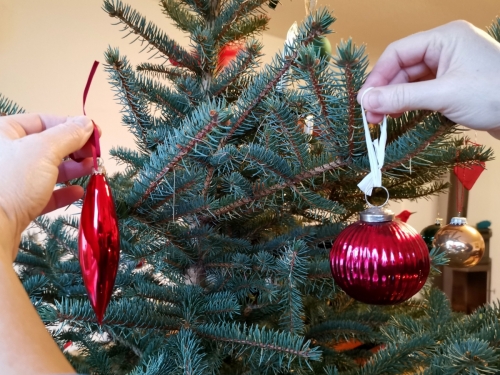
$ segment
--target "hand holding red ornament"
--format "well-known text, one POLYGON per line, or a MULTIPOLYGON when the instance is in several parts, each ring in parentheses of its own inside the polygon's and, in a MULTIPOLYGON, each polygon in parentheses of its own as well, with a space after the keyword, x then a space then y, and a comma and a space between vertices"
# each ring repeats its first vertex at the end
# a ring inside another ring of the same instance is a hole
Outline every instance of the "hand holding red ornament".
POLYGON ((4 161, 0 181, 0 223, 4 243, 10 251, 7 256, 10 263, 15 258, 21 233, 38 215, 69 205, 83 196, 83 189, 79 186, 71 186, 54 190, 55 184, 90 174, 92 165, 91 152, 88 148, 82 149, 92 133, 93 129, 92 122, 86 116, 74 117, 62 117, 50 115, 23 114, 0 117, 0 159, 4 161), (70 160, 63 162, 63 158, 76 150, 84 159, 80 164, 70 160))
POLYGON ((91 153, 90 149, 84 146, 94 129, 90 119, 83 116, 73 118, 33 114, 0 117, 0 158, 3 162, 0 183, 0 296, 7 306, 3 310, 0 325, 0 336, 6 339, 0 341, 0 361, 2 372, 11 374, 74 373, 73 369, 64 357, 43 324, 12 267, 12 262, 16 255, 21 233, 34 218, 41 214, 67 205, 83 196, 83 189, 79 186, 70 186, 54 191, 56 182, 62 182, 89 174, 92 167, 91 153), (77 153, 78 157, 86 158, 80 163, 62 160, 71 153, 77 153))

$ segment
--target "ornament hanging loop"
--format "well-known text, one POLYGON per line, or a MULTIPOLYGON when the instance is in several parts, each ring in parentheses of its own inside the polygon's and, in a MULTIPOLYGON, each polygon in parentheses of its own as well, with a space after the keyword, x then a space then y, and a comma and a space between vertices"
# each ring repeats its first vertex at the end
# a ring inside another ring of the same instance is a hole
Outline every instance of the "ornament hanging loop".
MULTIPOLYGON (((97 126, 93 120, 92 121, 94 128, 93 133, 87 142, 87 144, 91 147, 94 165, 94 170, 98 170, 97 158, 99 158, 101 154, 100 148, 99 133, 97 126)), ((99 64, 98 60, 94 62, 90 72, 83 94, 83 114, 86 116, 85 106, 87 98, 88 93, 95 73, 99 64)), ((75 153, 69 155, 70 158, 79 163, 85 159, 76 156, 75 153)))
POLYGON ((106 174, 106 172, 104 166, 104 162, 102 158, 101 157, 97 157, 96 160, 97 170, 94 165, 94 167, 92 173, 93 174, 106 174))
POLYGON ((381 186, 378 188, 385 190, 387 197, 386 195, 386 199, 383 204, 379 205, 374 205, 368 201, 367 194, 365 194, 365 200, 369 207, 377 207, 381 208, 385 206, 388 202, 390 195, 388 191, 385 187, 381 186))
POLYGON ((364 94, 373 89, 372 87, 366 89, 361 98, 361 111, 368 155, 370 167, 370 171, 357 186, 367 195, 372 195, 372 189, 376 187, 382 187, 382 169, 385 157, 385 150, 387 139, 387 116, 384 116, 382 123, 380 125, 380 136, 378 139, 372 140, 368 123, 363 105, 364 94))

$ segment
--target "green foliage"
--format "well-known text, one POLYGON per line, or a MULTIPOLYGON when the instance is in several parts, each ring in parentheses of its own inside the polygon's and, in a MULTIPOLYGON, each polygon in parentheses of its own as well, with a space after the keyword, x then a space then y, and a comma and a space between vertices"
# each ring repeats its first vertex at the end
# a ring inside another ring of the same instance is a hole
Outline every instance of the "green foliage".
POLYGON ((488 33, 498 42, 500 42, 500 18, 498 17, 496 17, 493 23, 487 29, 488 33))
MULTIPOLYGON (((55 329, 52 334, 61 347, 70 340, 78 350, 66 353, 76 370, 83 373, 148 375, 171 374, 317 374, 491 373, 500 366, 498 347, 500 330, 498 305, 486 306, 468 317, 453 313, 445 296, 427 285, 421 299, 389 307, 367 306, 354 301, 333 285, 328 255, 336 236, 366 204, 356 185, 369 168, 357 92, 365 80, 368 63, 364 49, 348 40, 339 44, 330 59, 322 58, 314 47, 314 40, 329 33, 335 18, 323 8, 304 19, 295 41, 276 54, 269 65, 260 63, 262 45, 251 37, 267 27, 266 0, 161 0, 161 9, 190 39, 189 51, 120 0, 104 0, 103 9, 155 59, 134 68, 116 47, 105 51, 106 67, 117 101, 123 106, 123 123, 135 137, 136 150, 117 146, 110 153, 126 169, 109 178, 116 202, 121 236, 121 260, 113 295, 102 326, 98 325, 86 295, 79 266, 76 236, 78 218, 36 219, 33 227, 42 235, 23 238, 16 261, 20 279, 44 322, 55 329), (221 67, 217 60, 222 47, 237 41, 243 48, 227 67, 221 67), (312 120, 315 132, 311 135, 303 131, 304 122, 312 120)), ((458 162, 468 165, 493 158, 491 149, 467 144, 455 125, 439 114, 420 110, 390 120, 383 181, 393 199, 415 199, 442 192, 448 185, 437 181, 458 162)), ((0 112, 15 113, 23 110, 0 96, 0 112)), ((433 274, 446 260, 443 254, 432 250, 433 274)), ((85 187, 86 178, 72 181, 85 187)), ((497 25, 490 31, 497 36, 497 25)))
POLYGON ((11 100, 10 100, 4 96, 0 93, 0 116, 11 115, 20 113, 24 113, 24 110, 11 100))

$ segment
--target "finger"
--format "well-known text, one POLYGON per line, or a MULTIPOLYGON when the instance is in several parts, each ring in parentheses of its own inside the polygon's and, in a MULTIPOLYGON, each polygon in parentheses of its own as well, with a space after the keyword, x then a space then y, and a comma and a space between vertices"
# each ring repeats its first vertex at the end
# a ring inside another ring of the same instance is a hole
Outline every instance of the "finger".
POLYGON ((435 79, 436 78, 434 74, 429 74, 429 75, 419 78, 418 81, 421 82, 435 79))
POLYGON ((435 39, 440 35, 435 29, 427 31, 420 32, 394 42, 389 45, 378 60, 372 71, 377 73, 384 77, 390 82, 401 69, 417 65, 423 63, 428 66, 431 70, 436 71, 439 62, 438 58, 441 50, 441 43, 435 39))
MULTIPOLYGON (((56 126, 65 122, 69 122, 86 123, 92 120, 87 116, 72 116, 64 117, 52 115, 44 114, 39 114, 42 121, 43 126, 43 130, 56 126), (59 120, 64 119, 64 122, 59 120)), ((94 123, 99 131, 99 137, 102 133, 100 126, 94 123)))
POLYGON ((375 87, 384 86, 388 84, 393 77, 388 78, 388 77, 383 76, 381 73, 376 71, 371 71, 373 72, 370 72, 365 82, 361 88, 358 93, 358 102, 360 102, 363 92, 367 90, 370 87, 375 87))
POLYGON ((363 100, 363 105, 366 111, 378 114, 385 114, 407 112, 405 111, 424 109, 429 110, 438 111, 445 107, 446 103, 449 99, 447 85, 439 79, 435 79, 429 81, 398 84, 388 86, 378 87, 367 92, 363 100), (440 97, 440 101, 435 99, 440 97))
POLYGON ((382 122, 384 117, 384 115, 376 113, 368 112, 366 114, 367 121, 371 124, 377 124, 382 122))
POLYGON ((33 147, 42 148, 47 154, 47 156, 54 158, 53 162, 55 165, 59 165, 64 157, 81 149, 86 143, 93 131, 93 123, 84 116, 78 118, 78 117, 59 125, 49 128, 43 132, 26 137, 26 142, 37 143, 33 147))
POLYGON ((442 45, 439 41, 439 33, 434 29, 408 36, 389 45, 382 54, 369 75, 358 95, 358 102, 360 101, 362 93, 369 87, 375 87, 384 86, 388 84, 399 74, 402 69, 421 64, 425 64, 432 71, 437 72, 442 45))
POLYGON ((17 137, 12 138, 19 138, 30 134, 39 133, 46 129, 47 125, 55 124, 53 126, 66 122, 67 117, 49 115, 29 114, 16 114, 18 115, 13 115, 2 118, 2 128, 1 130, 5 132, 7 129, 14 132, 17 137), (41 119, 44 115, 47 119, 41 119))
POLYGON ((90 138, 89 139, 84 145, 81 149, 73 153, 72 154, 72 158, 79 161, 82 159, 93 156, 92 147, 93 143, 90 138))
POLYGON ((73 117, 67 117, 45 114, 18 114, 1 118, 3 127, 7 127, 11 130, 14 130, 18 137, 23 137, 32 134, 39 133, 47 129, 58 125, 67 122, 68 119, 80 119, 76 121, 84 122, 87 121, 85 116, 73 117))
POLYGON ((82 162, 78 163, 72 160, 67 161, 62 163, 59 167, 59 174, 57 180, 58 183, 60 183, 88 175, 92 173, 93 162, 92 158, 85 158, 82 162))
MULTIPOLYGON (((376 114, 368 112, 367 111, 366 117, 367 115, 367 120, 368 122, 373 124, 382 122, 384 116, 380 114, 376 114)), ((398 118, 402 116, 404 114, 402 113, 397 113, 388 115, 392 118, 398 118)))
POLYGON ((41 214, 42 215, 55 210, 69 205, 83 197, 84 191, 81 186, 71 186, 63 188, 54 191, 47 205, 43 210, 41 214))
POLYGON ((425 63, 421 63, 416 65, 402 69, 388 84, 390 85, 395 84, 413 82, 421 80, 421 78, 426 77, 434 74, 425 63))
POLYGON ((488 130, 488 133, 495 138, 500 140, 500 128, 496 128, 494 129, 488 130))

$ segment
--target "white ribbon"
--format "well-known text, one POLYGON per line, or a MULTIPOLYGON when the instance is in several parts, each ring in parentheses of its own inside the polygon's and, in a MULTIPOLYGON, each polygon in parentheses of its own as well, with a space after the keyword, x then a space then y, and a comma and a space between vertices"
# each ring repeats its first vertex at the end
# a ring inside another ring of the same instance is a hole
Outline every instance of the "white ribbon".
POLYGON ((370 87, 364 92, 361 98, 361 105, 363 122, 367 147, 370 166, 370 173, 364 177, 364 179, 357 185, 366 195, 371 196, 373 188, 382 186, 382 174, 381 170, 383 166, 385 157, 385 149, 387 138, 387 119, 385 115, 383 121, 380 127, 380 139, 376 139, 372 141, 368 124, 363 104, 364 95, 374 87, 370 87))
POLYGON ((312 115, 307 115, 304 124, 304 133, 309 135, 313 135, 314 129, 314 116, 312 115))

